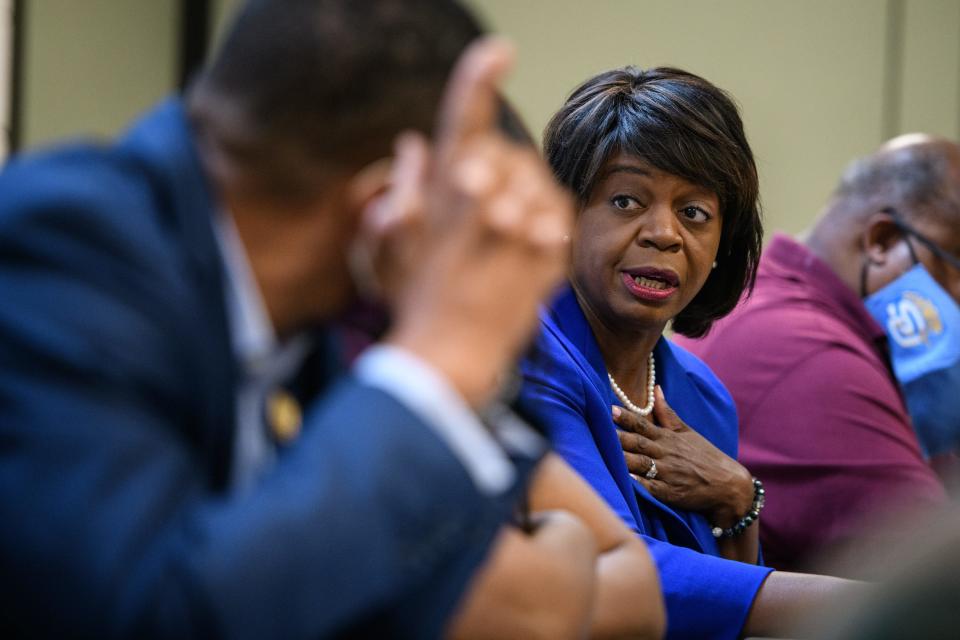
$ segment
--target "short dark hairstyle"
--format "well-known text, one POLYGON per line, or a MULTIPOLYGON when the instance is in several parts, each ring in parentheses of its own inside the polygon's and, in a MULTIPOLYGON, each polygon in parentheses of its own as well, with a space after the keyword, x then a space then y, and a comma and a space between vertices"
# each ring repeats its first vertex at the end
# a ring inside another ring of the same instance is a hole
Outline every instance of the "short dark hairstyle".
POLYGON ((466 46, 483 32, 480 26, 464 8, 452 0, 247 0, 232 23, 218 52, 187 91, 191 114, 198 127, 215 130, 218 140, 234 158, 254 168, 258 174, 292 189, 305 166, 355 169, 389 152, 395 135, 406 128, 429 133, 449 72, 466 46))
POLYGON ((703 288, 673 320, 673 329, 684 336, 699 337, 706 334, 714 321, 731 312, 744 292, 752 290, 763 239, 757 170, 736 105, 724 91, 694 74, 671 68, 642 69, 627 67, 598 74, 577 87, 551 120, 544 133, 544 153, 558 180, 571 189, 583 205, 589 198, 603 164, 618 152, 633 155, 661 170, 712 190, 718 196, 723 223, 718 255, 719 266, 711 272, 703 288))

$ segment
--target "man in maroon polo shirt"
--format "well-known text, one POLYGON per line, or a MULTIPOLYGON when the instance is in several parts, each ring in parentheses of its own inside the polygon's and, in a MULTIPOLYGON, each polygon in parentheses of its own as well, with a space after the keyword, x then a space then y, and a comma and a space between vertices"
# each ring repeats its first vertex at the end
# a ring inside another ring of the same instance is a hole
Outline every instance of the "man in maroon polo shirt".
POLYGON ((806 240, 798 241, 782 235, 775 236, 762 257, 753 294, 701 340, 676 339, 707 362, 732 393, 740 415, 740 461, 765 483, 768 500, 762 517, 761 538, 767 562, 780 569, 802 570, 823 551, 866 535, 865 527, 881 514, 890 514, 901 508, 934 505, 945 500, 944 487, 924 457, 890 364, 885 331, 864 306, 863 299, 905 273, 918 260, 943 289, 960 302, 960 273, 952 256, 960 255, 960 145, 918 134, 894 139, 875 153, 852 163, 806 240), (913 241, 884 208, 892 208, 933 246, 913 241))

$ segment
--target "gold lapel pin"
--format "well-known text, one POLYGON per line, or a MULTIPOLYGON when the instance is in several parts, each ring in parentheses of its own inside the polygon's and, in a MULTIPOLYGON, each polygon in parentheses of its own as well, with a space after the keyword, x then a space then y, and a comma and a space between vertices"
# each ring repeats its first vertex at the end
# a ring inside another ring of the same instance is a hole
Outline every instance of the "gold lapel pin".
POLYGON ((288 444, 298 437, 302 424, 302 413, 300 405, 296 398, 286 390, 278 389, 271 394, 267 403, 267 418, 269 427, 274 438, 281 444, 288 444))

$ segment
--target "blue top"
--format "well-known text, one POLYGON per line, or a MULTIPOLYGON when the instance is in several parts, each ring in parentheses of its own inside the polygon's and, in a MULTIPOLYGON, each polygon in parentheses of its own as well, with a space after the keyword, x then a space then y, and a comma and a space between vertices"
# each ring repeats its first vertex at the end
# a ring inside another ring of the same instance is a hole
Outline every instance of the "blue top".
MULTIPOLYGON (((721 558, 708 521, 698 513, 676 510, 657 500, 629 475, 610 410, 617 401, 607 379, 605 364, 591 329, 571 288, 567 287, 541 316, 541 333, 534 349, 522 365, 524 380, 520 401, 525 412, 546 427, 557 452, 590 483, 630 528, 646 539, 659 570, 667 609, 667 638, 738 638, 756 593, 771 569, 721 558)), ((703 362, 682 348, 661 337, 654 350, 659 383, 671 408, 687 423, 727 455, 737 457, 737 414, 729 393, 703 362)))

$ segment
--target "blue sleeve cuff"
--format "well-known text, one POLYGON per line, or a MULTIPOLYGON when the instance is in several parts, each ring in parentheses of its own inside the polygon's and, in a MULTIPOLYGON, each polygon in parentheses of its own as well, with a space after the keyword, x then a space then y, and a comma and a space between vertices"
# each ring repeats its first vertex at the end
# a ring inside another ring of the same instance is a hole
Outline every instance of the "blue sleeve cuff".
POLYGON ((732 639, 739 638, 756 595, 766 578, 774 569, 715 557, 644 536, 659 571, 667 612, 667 639, 695 638, 732 639))

